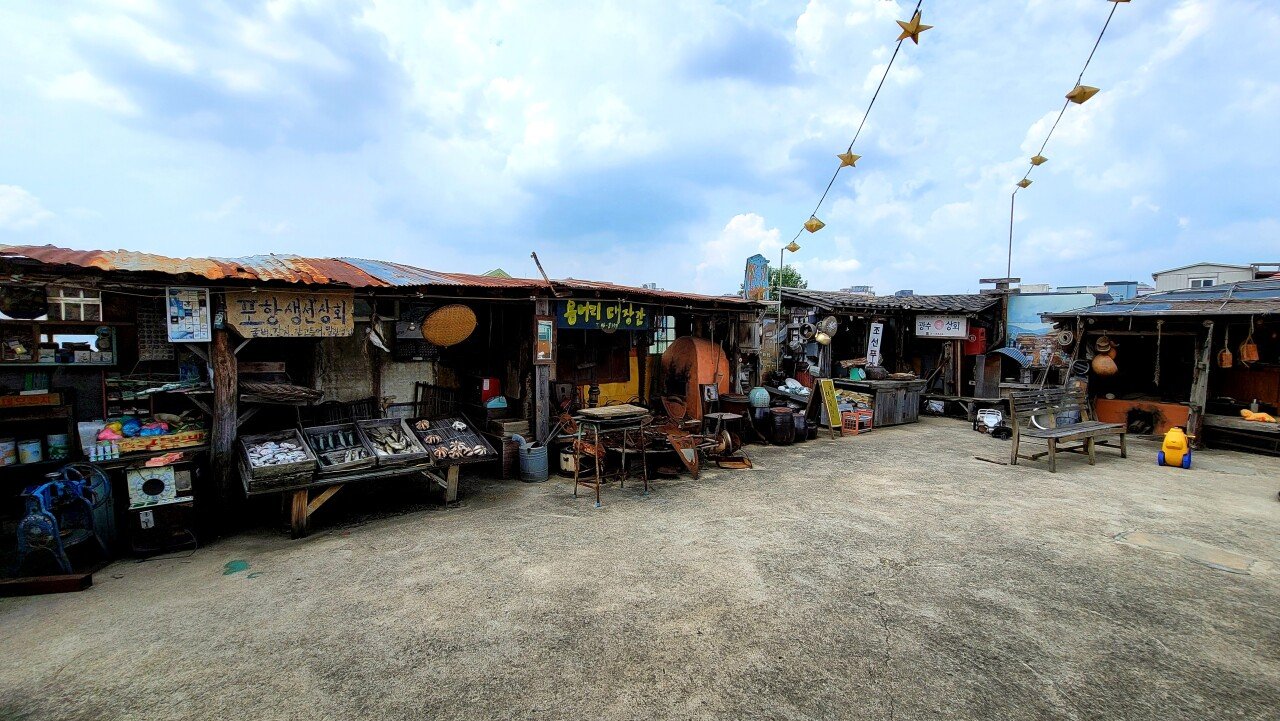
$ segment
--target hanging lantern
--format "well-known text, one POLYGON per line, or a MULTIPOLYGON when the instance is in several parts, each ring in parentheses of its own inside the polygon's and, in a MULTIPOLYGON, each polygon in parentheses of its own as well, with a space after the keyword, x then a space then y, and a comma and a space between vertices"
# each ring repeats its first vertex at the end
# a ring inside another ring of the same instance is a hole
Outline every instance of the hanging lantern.
POLYGON ((1047 162, 1047 158, 1041 155, 1037 154, 1030 159, 1031 165, 1036 166, 1042 165, 1043 163, 1047 162))
POLYGON ((1077 85, 1065 97, 1072 102, 1078 104, 1082 104, 1101 91, 1099 88, 1085 85, 1077 85))
POLYGON ((811 217, 804 224, 804 228, 811 233, 815 233, 825 227, 825 223, 816 217, 811 215, 811 217))
POLYGON ((793 240, 793 241, 783 248, 788 251, 794 253, 798 251, 801 247, 798 243, 793 240))
POLYGON ((1019 187, 1024 189, 1030 186, 1034 182, 1027 178, 1025 178, 1016 183, 1019 187))
POLYGON ((855 167, 856 163, 862 156, 861 156, 848 151, 844 153, 837 154, 837 156, 841 161, 840 167, 855 167))
POLYGON ((921 13, 918 9, 913 15, 910 21, 896 21, 903 31, 896 40, 901 41, 908 38, 918 45, 920 33, 932 28, 934 26, 921 24, 922 17, 921 13))

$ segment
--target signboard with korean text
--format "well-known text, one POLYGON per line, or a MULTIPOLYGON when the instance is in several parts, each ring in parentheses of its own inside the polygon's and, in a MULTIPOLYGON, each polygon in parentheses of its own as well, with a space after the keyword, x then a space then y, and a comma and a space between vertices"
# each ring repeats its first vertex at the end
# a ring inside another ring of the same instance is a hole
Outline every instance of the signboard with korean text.
POLYGON ((245 338, 284 337, 344 337, 353 334, 354 293, 314 293, 268 290, 255 292, 228 292, 226 296, 227 323, 245 338))
POLYGON ((556 309, 556 327, 560 329, 590 329, 613 328, 617 330, 646 330, 651 327, 652 317, 647 307, 624 301, 584 300, 559 300, 556 309))
POLYGON ((918 337, 946 338, 955 339, 966 339, 968 335, 968 320, 966 316, 952 315, 920 315, 916 317, 915 332, 918 337))
POLYGON ((199 343, 210 342, 212 338, 212 328, 209 293, 208 288, 188 287, 167 287, 165 300, 166 304, 167 334, 169 342, 199 343))
POLYGON ((883 323, 873 322, 870 327, 866 357, 868 366, 881 366, 881 346, 883 335, 883 323))
POLYGON ((760 253, 747 258, 743 288, 745 300, 762 301, 767 299, 769 287, 769 275, 768 260, 760 253))

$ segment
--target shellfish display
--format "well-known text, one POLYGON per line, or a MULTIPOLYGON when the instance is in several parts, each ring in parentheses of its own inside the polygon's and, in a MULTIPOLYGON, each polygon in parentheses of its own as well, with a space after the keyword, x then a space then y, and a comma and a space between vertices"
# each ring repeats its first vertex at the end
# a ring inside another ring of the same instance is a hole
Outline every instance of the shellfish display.
POLYGON ((246 447, 247 458, 252 468, 274 466, 309 461, 308 455, 302 447, 295 443, 287 441, 276 442, 270 441, 246 447))

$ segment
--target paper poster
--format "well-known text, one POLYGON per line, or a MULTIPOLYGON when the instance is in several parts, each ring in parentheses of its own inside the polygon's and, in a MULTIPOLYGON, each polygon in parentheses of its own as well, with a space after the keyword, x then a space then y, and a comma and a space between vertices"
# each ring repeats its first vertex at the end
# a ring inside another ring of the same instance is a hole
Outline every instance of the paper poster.
POLYGON ((166 292, 166 309, 168 342, 210 343, 212 328, 209 295, 208 289, 191 287, 167 287, 166 292))

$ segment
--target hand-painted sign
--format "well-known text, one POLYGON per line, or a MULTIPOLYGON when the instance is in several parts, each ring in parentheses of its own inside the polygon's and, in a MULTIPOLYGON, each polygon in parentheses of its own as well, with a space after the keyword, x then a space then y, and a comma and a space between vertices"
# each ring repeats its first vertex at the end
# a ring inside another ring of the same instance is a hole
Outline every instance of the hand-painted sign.
POLYGON ((246 338, 277 337, 343 337, 351 335, 354 329, 352 316, 354 301, 353 293, 305 293, 275 290, 254 292, 227 292, 227 322, 246 338))
POLYGON ((562 329, 590 329, 645 330, 651 328, 651 317, 648 309, 644 306, 622 301, 580 300, 562 300, 557 302, 556 327, 562 329))
POLYGON ((881 345, 883 334, 883 324, 876 322, 871 323, 868 341, 868 347, 866 356, 868 365, 873 366, 881 366, 881 345))
POLYGON ((767 298, 769 287, 769 274, 768 261, 761 253, 747 258, 744 282, 744 298, 748 300, 762 301, 767 298))
POLYGON ((920 337, 964 339, 968 337, 968 320, 966 316, 950 315, 918 315, 916 319, 915 334, 920 337))

